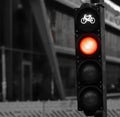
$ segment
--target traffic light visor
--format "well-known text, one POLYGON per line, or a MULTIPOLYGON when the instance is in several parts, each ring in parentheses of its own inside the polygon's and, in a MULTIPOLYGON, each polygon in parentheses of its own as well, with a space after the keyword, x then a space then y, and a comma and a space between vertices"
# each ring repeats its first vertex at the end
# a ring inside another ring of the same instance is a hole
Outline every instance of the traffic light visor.
POLYGON ((79 43, 79 48, 80 52, 84 55, 92 55, 96 54, 97 50, 98 52, 99 47, 99 43, 97 39, 98 38, 96 38, 89 36, 85 36, 87 37, 83 37, 79 43))

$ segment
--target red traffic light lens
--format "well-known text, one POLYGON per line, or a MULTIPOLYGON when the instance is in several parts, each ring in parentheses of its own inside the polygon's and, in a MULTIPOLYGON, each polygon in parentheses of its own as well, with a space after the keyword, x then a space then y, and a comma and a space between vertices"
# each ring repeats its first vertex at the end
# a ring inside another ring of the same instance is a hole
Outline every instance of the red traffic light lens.
POLYGON ((83 38, 82 38, 80 42, 79 43, 79 48, 82 53, 82 54, 87 55, 92 55, 96 53, 99 47, 98 43, 97 38, 95 38, 91 36, 87 36, 83 38))

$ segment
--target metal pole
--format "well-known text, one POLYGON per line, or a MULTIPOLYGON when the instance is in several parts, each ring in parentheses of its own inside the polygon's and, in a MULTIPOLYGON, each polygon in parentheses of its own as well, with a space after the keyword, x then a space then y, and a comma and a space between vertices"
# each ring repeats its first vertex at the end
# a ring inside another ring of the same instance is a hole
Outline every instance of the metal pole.
MULTIPOLYGON (((106 56, 105 51, 105 24, 104 9, 104 0, 99 0, 99 3, 102 5, 100 10, 101 14, 101 38, 103 47, 102 50, 102 55, 104 60, 102 61, 103 63, 102 62, 103 68, 103 75, 102 73, 103 77, 103 83, 104 81, 103 86, 103 106, 104 104, 103 109, 103 117, 107 117, 107 105, 106 92, 107 94, 106 89, 106 67, 105 54, 106 56)), ((97 116, 99 117, 99 115, 97 116)))
POLYGON ((5 49, 6 48, 2 47, 2 60, 1 58, 2 62, 2 91, 3 101, 6 101, 6 97, 7 91, 6 92, 7 87, 6 76, 6 62, 5 58, 6 60, 5 53, 5 49))
POLYGON ((106 97, 107 99, 106 92, 106 69, 105 54, 105 31, 104 33, 105 29, 105 25, 104 10, 104 0, 91 0, 91 3, 95 4, 95 3, 100 5, 101 6, 100 10, 101 14, 100 12, 101 16, 101 21, 100 19, 101 23, 101 33, 102 47, 103 45, 102 51, 102 55, 104 60, 102 61, 103 69, 103 74, 102 75, 104 84, 103 82, 103 112, 101 111, 97 113, 96 113, 95 117, 107 117, 107 101, 106 97))
POLYGON ((60 72, 57 58, 56 53, 54 49, 53 37, 52 36, 48 21, 47 12, 45 7, 44 0, 29 0, 32 12, 37 24, 39 33, 41 37, 41 40, 44 46, 48 59, 51 69, 53 77, 54 75, 54 80, 56 84, 58 91, 60 95, 61 99, 65 99, 65 92, 62 81, 60 72))

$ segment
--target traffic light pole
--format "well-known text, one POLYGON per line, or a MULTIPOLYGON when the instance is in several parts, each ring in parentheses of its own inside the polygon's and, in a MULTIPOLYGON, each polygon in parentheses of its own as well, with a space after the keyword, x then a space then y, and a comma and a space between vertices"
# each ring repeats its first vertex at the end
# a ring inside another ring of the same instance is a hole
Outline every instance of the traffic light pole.
POLYGON ((2 47, 2 54, 1 59, 2 57, 1 61, 2 65, 2 91, 3 101, 6 101, 7 91, 7 87, 6 74, 6 62, 5 49, 6 48, 2 47))
MULTIPOLYGON (((99 3, 97 4, 101 6, 100 10, 101 14, 100 12, 101 18, 100 16, 101 20, 100 18, 101 22, 101 36, 102 50, 103 62, 102 60, 103 69, 102 67, 103 71, 103 74, 102 72, 103 78, 103 83, 104 81, 103 86, 103 96, 104 94, 103 99, 104 109, 103 113, 103 117, 107 117, 107 106, 106 93, 107 95, 106 88, 106 64, 105 60, 106 62, 105 57, 105 23, 104 19, 105 21, 104 14, 104 0, 91 0, 91 2, 92 4, 99 3)), ((98 112, 98 115, 94 116, 97 117, 101 117, 98 112)))
MULTIPOLYGON (((107 117, 107 103, 106 94, 107 94, 106 90, 107 92, 106 87, 106 66, 105 53, 105 20, 104 15, 105 17, 104 12, 104 7, 100 7, 102 8, 100 10, 101 14, 100 12, 101 16, 101 37, 102 41, 101 39, 102 43, 102 50, 103 62, 102 60, 103 64, 102 62, 103 66, 103 75, 102 73, 103 77, 103 83, 104 81, 103 86, 103 102, 104 106, 103 117, 107 117)), ((100 0, 100 4, 102 4, 104 6, 104 0, 100 0)))
MULTIPOLYGON (((100 10, 101 14, 100 12, 101 16, 101 37, 102 41, 101 39, 102 47, 102 53, 103 59, 102 63, 103 67, 102 70, 103 68, 103 74, 102 72, 103 78, 103 83, 104 81, 103 86, 103 102, 104 106, 103 117, 107 117, 107 106, 106 93, 107 95, 106 88, 106 64, 105 60, 106 62, 105 57, 105 23, 104 19, 105 21, 104 14, 104 0, 91 0, 91 3, 96 4, 94 3, 98 3, 101 7, 100 10)), ((99 114, 94 117, 101 117, 101 113, 97 113, 99 114)))
MULTIPOLYGON (((107 104, 106 93, 107 95, 106 88, 106 64, 105 60, 106 62, 105 55, 105 23, 104 19, 105 21, 104 14, 104 0, 96 0, 98 1, 94 0, 91 0, 91 3, 96 3, 96 2, 101 5, 100 13, 101 11, 100 15, 101 13, 101 37, 102 41, 101 39, 102 45, 102 50, 103 62, 102 60, 103 68, 103 75, 102 73, 103 77, 103 83, 104 81, 103 88, 103 96, 104 94, 103 99, 104 109, 103 113, 103 117, 107 117, 107 104)), ((100 117, 99 112, 98 115, 94 116, 96 117, 100 117)))

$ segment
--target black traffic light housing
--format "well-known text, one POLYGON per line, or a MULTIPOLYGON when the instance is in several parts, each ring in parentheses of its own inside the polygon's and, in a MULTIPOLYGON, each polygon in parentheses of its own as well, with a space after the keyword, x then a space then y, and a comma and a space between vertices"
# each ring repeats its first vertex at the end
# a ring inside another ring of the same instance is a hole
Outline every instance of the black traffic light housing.
POLYGON ((101 10, 100 6, 94 5, 95 4, 83 3, 80 8, 76 8, 75 11, 75 40, 76 58, 76 62, 77 82, 77 94, 78 110, 80 111, 84 111, 87 116, 92 116, 96 114, 99 111, 103 113, 104 113, 105 107, 104 105, 106 105, 104 100, 105 98, 105 92, 104 72, 105 68, 104 70, 105 65, 103 64, 105 60, 104 58, 103 49, 104 49, 103 44, 103 32, 104 28, 101 28, 102 25, 100 24, 103 24, 101 20, 101 10))

